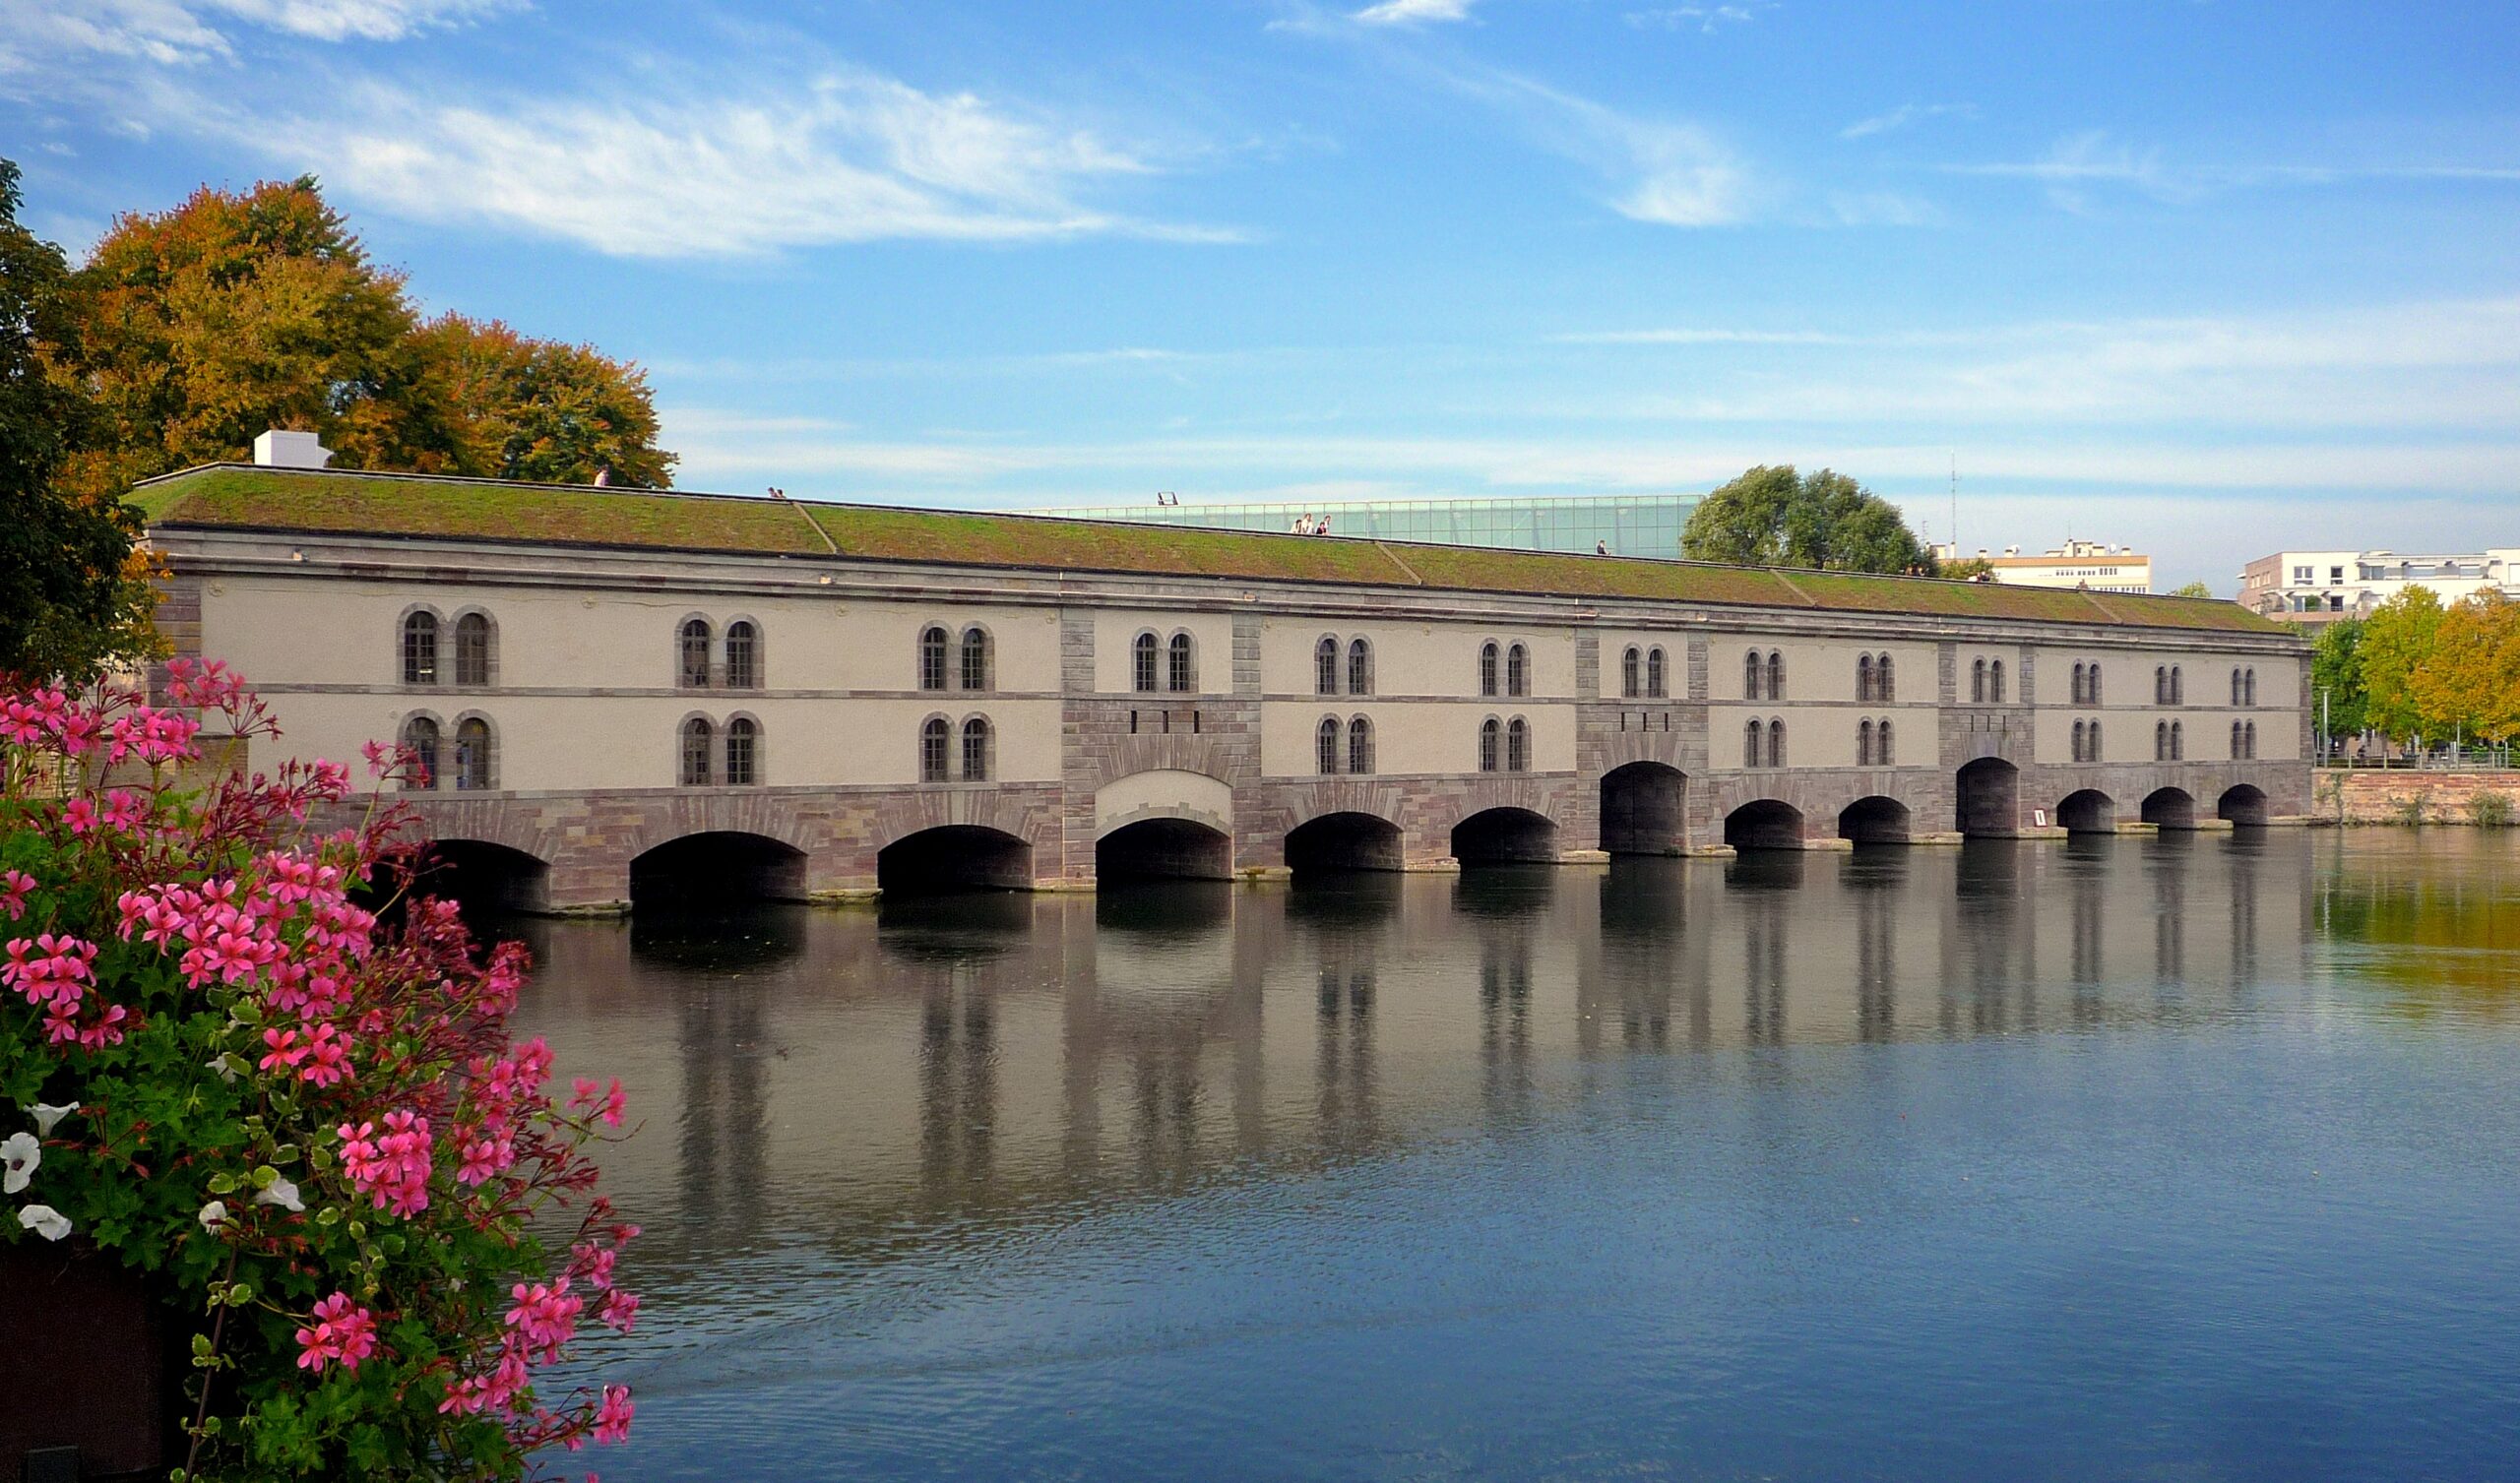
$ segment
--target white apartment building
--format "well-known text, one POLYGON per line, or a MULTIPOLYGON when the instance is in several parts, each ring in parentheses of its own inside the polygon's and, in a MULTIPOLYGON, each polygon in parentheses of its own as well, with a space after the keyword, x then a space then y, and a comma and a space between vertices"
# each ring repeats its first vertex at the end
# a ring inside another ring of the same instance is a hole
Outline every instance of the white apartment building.
POLYGON ((2242 570, 2239 601, 2253 611, 2280 619, 2313 625, 2366 614, 2409 587, 2428 587, 2447 605, 2488 588, 2520 597, 2520 547, 2452 554, 2405 554, 2388 551, 2315 550, 2279 552, 2252 561, 2242 570))
POLYGON ((1995 581, 2004 585, 2114 592, 2149 593, 2152 589, 2152 557, 2104 542, 2068 539, 2064 544, 2034 555, 2024 555, 2019 546, 2008 546, 1997 554, 1981 547, 1972 558, 1964 555, 1954 543, 1935 543, 1930 549, 1941 562, 1974 559, 1987 561, 1995 581))

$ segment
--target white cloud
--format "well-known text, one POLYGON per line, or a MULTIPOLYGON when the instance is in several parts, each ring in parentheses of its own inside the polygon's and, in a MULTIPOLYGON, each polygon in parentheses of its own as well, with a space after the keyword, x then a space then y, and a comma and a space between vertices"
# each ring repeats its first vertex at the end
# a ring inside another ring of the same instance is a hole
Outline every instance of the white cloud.
POLYGON ((1772 3, 1757 3, 1741 4, 1686 4, 1674 7, 1626 12, 1622 18, 1633 28, 1671 31, 1693 30, 1710 34, 1729 25, 1747 24, 1761 10, 1774 8, 1772 3))
POLYGON ((217 23, 227 20, 289 35, 333 42, 349 40, 396 41, 424 31, 457 25, 520 5, 523 0, 0 0, 0 73, 30 70, 43 62, 85 55, 131 58, 162 66, 181 66, 233 56, 236 39, 217 23))
POLYGON ((1352 19, 1370 25, 1400 25, 1432 22, 1460 22, 1468 19, 1472 0, 1382 0, 1354 14, 1352 19))
POLYGON ((638 257, 737 256, 892 237, 1010 242, 1113 233, 1191 241, 1233 240, 1230 232, 1139 220, 1084 204, 1079 192, 1097 182, 1151 173, 1152 163, 1084 130, 1027 116, 970 94, 933 94, 864 71, 835 70, 803 86, 752 85, 700 96, 535 97, 479 102, 438 99, 380 84, 356 90, 329 116, 290 116, 227 109, 220 126, 272 157, 313 169, 340 192, 415 219, 478 221, 552 236, 609 254, 638 257))
POLYGON ((1978 111, 1973 103, 1909 103, 1882 114, 1857 121, 1841 131, 1841 139, 1854 140, 1895 131, 1921 120, 1946 116, 1976 118, 1978 111))
POLYGON ((2055 205, 2074 212, 2090 209, 2086 187, 2112 186, 2133 190, 2165 202, 2189 202, 2222 191, 2282 185, 2310 186, 2365 181, 2498 184, 2520 183, 2520 164, 2447 162, 2178 164, 2166 161, 2159 147, 2138 148, 2112 139, 2105 129, 2066 135, 2037 159, 1945 165, 1946 172, 1968 176, 2019 179, 2043 184, 2055 205))

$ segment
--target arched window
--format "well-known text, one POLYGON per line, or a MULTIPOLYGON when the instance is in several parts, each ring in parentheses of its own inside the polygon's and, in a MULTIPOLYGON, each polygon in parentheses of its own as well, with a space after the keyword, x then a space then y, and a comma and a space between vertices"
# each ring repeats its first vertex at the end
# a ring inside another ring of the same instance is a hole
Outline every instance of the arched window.
POLYGON ((2257 728, 2253 720, 2245 723, 2245 756, 2253 761, 2256 757, 2257 728))
POLYGON ((918 642, 918 688, 923 691, 940 692, 947 689, 947 653, 950 639, 942 626, 930 626, 922 630, 918 642))
POLYGON ((1881 767, 1895 766, 1895 757, 1892 720, 1885 716, 1877 723, 1875 739, 1875 765, 1881 767))
POLYGON ((760 738, 758 723, 748 716, 737 716, 728 721, 725 733, 724 783, 729 786, 744 787, 757 785, 760 774, 760 738))
POLYGON ((406 720, 399 741, 410 756, 405 764, 401 785, 406 790, 429 790, 437 788, 441 733, 437 721, 427 716, 415 715, 406 720))
MULTIPOLYGON (((2071 761, 2078 763, 2087 761, 2086 748, 2086 723, 2078 718, 2072 725, 2071 734, 2071 761)), ((2079 686, 2080 668, 2078 664, 2076 680, 2079 686)))
POLYGON ((1974 660, 1972 668, 1971 699, 1973 703, 1984 703, 1986 699, 1986 678, 1987 664, 1984 658, 1979 657, 1974 660))
POLYGON ((2253 709, 2256 704, 2256 679, 2253 667, 2243 670, 2243 693, 2242 706, 2253 709))
POLYGON ((2094 716, 2089 722, 2087 742, 2087 760, 2096 763, 2104 761, 2102 720, 2094 716))
POLYGON ((948 780, 948 772, 951 724, 943 717, 931 717, 923 721, 920 732, 920 781, 925 782, 942 782, 948 780))
POLYGON ((1989 664, 1989 698, 1993 704, 2002 704, 2005 700, 2005 667, 2003 661, 1999 659, 1989 664))
POLYGON ((2167 761, 2170 757, 2170 727, 2168 721, 2156 721, 2156 761, 2167 761))
POLYGON ((439 624, 436 615, 426 611, 417 611, 405 617, 402 633, 402 664, 403 682, 408 685, 436 685, 439 679, 438 660, 439 624))
POLYGON ((1786 766, 1786 733, 1785 722, 1780 718, 1772 716, 1768 723, 1767 765, 1772 768, 1782 768, 1786 766))
MULTIPOLYGON (((2243 749, 2244 742, 2243 723, 2236 719, 2231 724, 2230 757, 2235 760, 2242 759, 2245 755, 2243 749)), ((2237 675, 2236 670, 2234 677, 2236 692, 2237 687, 2237 675)))
POLYGON ((1620 693, 1623 698, 1636 698, 1640 696, 1642 683, 1642 654, 1639 648, 1631 646, 1624 649, 1621 658, 1621 688, 1620 693))
MULTIPOLYGON (((1868 717, 1859 720, 1858 735, 1858 766, 1870 767, 1873 763, 1873 721, 1868 717)), ((1858 679, 1868 691, 1868 663, 1865 671, 1858 679)))
POLYGON ((1177 632, 1170 638, 1168 649, 1167 687, 1171 693, 1190 693, 1196 690, 1193 640, 1187 632, 1177 632))
POLYGON ((1766 667, 1766 685, 1765 698, 1771 701, 1778 701, 1785 698, 1785 666, 1782 651, 1772 650, 1767 654, 1766 667))
POLYGON ((1499 771, 1500 759, 1499 751, 1501 731, 1500 722, 1492 715, 1483 721, 1480 730, 1478 766, 1481 772, 1493 772, 1499 771))
POLYGON ((1339 645, 1335 638, 1325 636, 1317 642, 1315 652, 1315 671, 1316 693, 1325 696, 1338 695, 1339 645))
MULTIPOLYGON (((2086 665, 2076 661, 2071 672, 2070 695, 2070 704, 2079 706, 2086 702, 2086 665)), ((2079 748, 2075 757, 2079 761, 2079 748)))
POLYGON ((1529 657, 1527 649, 1520 642, 1509 646, 1506 658, 1506 694, 1511 697, 1523 697, 1529 693, 1529 657))
POLYGON ((696 716, 687 719, 682 726, 680 736, 679 781, 681 786, 691 787, 708 786, 712 779, 713 727, 708 719, 696 716))
POLYGON ((484 688, 490 684, 491 660, 491 627, 485 614, 474 612, 459 616, 455 626, 454 681, 458 687, 484 688))
POLYGON ((1872 656, 1867 653, 1858 656, 1856 678, 1857 698, 1859 703, 1867 703, 1874 700, 1874 662, 1872 656))
POLYGON ((2242 673, 2239 667, 2234 667, 2231 672, 2230 681, 2231 698, 2229 703, 2236 709, 2242 705, 2242 673))
POLYGON ((1318 724, 1316 730, 1316 771, 1325 775, 1336 774, 1339 770, 1341 735, 1340 721, 1334 716, 1324 716, 1318 724))
POLYGON ((1371 721, 1366 717, 1358 714, 1350 721, 1348 729, 1348 772, 1358 774, 1368 774, 1374 772, 1374 743, 1371 721))
POLYGON ((1646 657, 1646 693, 1649 698, 1666 698, 1668 694, 1667 660, 1665 650, 1658 646, 1648 649, 1646 657))
POLYGON ((1348 651, 1348 693, 1354 697, 1373 694, 1372 650, 1367 641, 1360 637, 1351 641, 1348 651))
POLYGON ((1762 682, 1764 675, 1764 668, 1761 654, 1753 649, 1745 654, 1743 672, 1743 698, 1754 701, 1761 698, 1762 682))
POLYGON ((2155 678, 2155 706, 2168 705, 2170 693, 2169 682, 2169 669, 2165 666, 2157 666, 2155 678))
POLYGON ((684 688, 708 688, 711 676, 711 625, 705 620, 697 617, 686 620, 679 628, 677 640, 677 666, 678 684, 684 688))
POLYGON ((1744 736, 1743 767, 1749 769, 1758 768, 1764 765, 1764 725, 1760 720, 1753 718, 1746 722, 1744 736))
POLYGON ((959 689, 968 692, 983 692, 992 688, 990 635, 982 628, 976 625, 965 628, 961 636, 959 647, 959 689))
POLYGON ((728 625, 724 637, 724 663, 726 688, 738 690, 759 689, 762 683, 759 632, 755 625, 747 620, 736 620, 728 625))
POLYGON ((2183 705, 2183 675, 2181 666, 2174 664, 2170 671, 2170 683, 2171 689, 2170 704, 2175 706, 2183 705))
POLYGON ((1514 716, 1506 725, 1506 771, 1514 772, 1528 772, 1530 767, 1529 727, 1524 717, 1514 716))
POLYGON ((1896 699, 1892 654, 1882 653, 1875 660, 1875 687, 1876 699, 1882 703, 1893 703, 1896 699))
POLYGON ((1482 697, 1496 697, 1499 692, 1499 658, 1500 652, 1498 645, 1491 641, 1482 645, 1479 656, 1479 694, 1482 697))
POLYGON ((2086 680, 2086 704, 2096 707, 2104 705, 2103 692, 2102 667, 2096 660, 2089 664, 2086 680))
POLYGON ((457 789, 469 791, 485 791, 494 787, 494 745, 488 722, 479 716, 470 716, 460 720, 455 730, 454 780, 457 789))
POLYGON ((1139 633, 1132 642, 1132 685, 1134 690, 1141 693, 1155 693, 1159 688, 1159 669, 1160 642, 1154 633, 1139 633))
POLYGON ((2174 720, 2171 724, 2171 748, 2172 760, 2183 760, 2184 753, 2183 740, 2183 722, 2174 720))
POLYGON ((988 721, 984 717, 973 716, 963 723, 961 739, 961 776, 964 781, 986 781, 991 773, 991 733, 988 721))

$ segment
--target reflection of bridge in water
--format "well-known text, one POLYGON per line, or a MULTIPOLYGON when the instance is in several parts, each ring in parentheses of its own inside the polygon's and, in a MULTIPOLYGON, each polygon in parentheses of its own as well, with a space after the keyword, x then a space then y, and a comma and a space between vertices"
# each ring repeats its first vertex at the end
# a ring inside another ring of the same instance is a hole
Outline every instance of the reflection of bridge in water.
POLYGON ((742 916, 748 934, 727 946, 721 925, 527 923, 545 964, 528 1010, 571 1064, 621 1071, 653 1131, 610 1153, 613 1181, 631 1207, 682 1209, 659 1253, 742 1249, 764 1239, 837 1240, 861 1253, 937 1220, 994 1222, 1073 1200, 1179 1190, 1256 1167, 1297 1168, 1530 1124, 1636 1078, 1697 1077, 1704 1055, 2013 1035, 2105 1033, 2232 1018, 2306 982, 2328 892, 2318 862, 2335 837, 2283 831, 1972 844, 1959 850, 1747 854, 1731 861, 1642 860, 1587 869, 1504 865, 1451 877, 1353 876, 1314 890, 1171 883, 1091 896, 984 895, 840 912, 775 907, 742 916))

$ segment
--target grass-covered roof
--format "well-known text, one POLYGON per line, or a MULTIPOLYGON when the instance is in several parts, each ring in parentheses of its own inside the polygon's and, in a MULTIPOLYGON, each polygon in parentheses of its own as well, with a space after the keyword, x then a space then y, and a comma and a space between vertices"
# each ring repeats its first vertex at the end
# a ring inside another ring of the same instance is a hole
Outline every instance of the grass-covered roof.
POLYGON ((1232 579, 1333 583, 1510 593, 2232 631, 2288 632, 2233 602, 1627 558, 1190 528, 1067 519, 346 471, 210 465, 146 481, 131 496, 153 525, 565 544, 1232 579))

